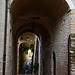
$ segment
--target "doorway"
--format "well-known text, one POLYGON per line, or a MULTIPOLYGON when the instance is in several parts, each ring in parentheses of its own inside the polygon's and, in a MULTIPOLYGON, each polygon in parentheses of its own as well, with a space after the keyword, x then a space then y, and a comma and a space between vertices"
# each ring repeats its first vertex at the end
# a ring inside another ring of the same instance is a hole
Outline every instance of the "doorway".
POLYGON ((19 36, 18 41, 17 54, 17 75, 24 75, 22 74, 27 75, 32 75, 33 74, 38 75, 39 63, 39 48, 40 50, 39 45, 39 40, 38 36, 33 33, 29 32, 24 32, 26 33, 23 33, 19 36))

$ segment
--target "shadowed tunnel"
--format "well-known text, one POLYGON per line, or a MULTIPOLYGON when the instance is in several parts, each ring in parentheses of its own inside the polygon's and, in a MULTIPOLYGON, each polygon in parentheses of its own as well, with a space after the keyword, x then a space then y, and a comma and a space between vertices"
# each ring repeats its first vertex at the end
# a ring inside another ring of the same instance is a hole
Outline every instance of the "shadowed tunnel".
MULTIPOLYGON (((39 56, 40 54, 39 63, 39 68, 38 75, 68 75, 68 65, 67 67, 68 60, 63 58, 61 59, 63 60, 61 60, 60 55, 63 56, 64 52, 66 56, 65 57, 67 58, 67 52, 64 50, 67 50, 67 39, 70 32, 69 29, 70 28, 69 24, 70 24, 69 20, 70 16, 69 16, 70 14, 69 7, 66 1, 64 0, 14 0, 10 3, 9 1, 10 6, 11 4, 9 13, 10 19, 10 26, 11 24, 10 29, 9 44, 11 45, 9 49, 10 51, 11 49, 11 54, 10 54, 7 56, 11 58, 6 62, 8 66, 8 63, 11 62, 10 64, 11 66, 10 68, 8 67, 6 68, 8 69, 6 73, 8 75, 19 75, 19 73, 17 73, 17 52, 18 38, 19 38, 21 34, 28 32, 29 32, 33 33, 39 37, 39 42, 40 46, 39 44, 40 51, 39 56), (56 55, 53 56, 54 52, 56 55), (61 65, 62 63, 66 66, 61 65), (54 65, 52 61, 56 62, 54 63, 54 65), (54 66, 56 69, 53 68, 54 66), (54 71, 55 73, 52 72, 54 71), (63 61, 61 62, 59 61, 63 61), (65 65, 64 63, 65 61, 65 65), (63 71, 64 69, 64 73, 63 71), (56 73, 55 71, 56 70, 56 73)), ((36 75, 35 73, 34 75, 36 75)))

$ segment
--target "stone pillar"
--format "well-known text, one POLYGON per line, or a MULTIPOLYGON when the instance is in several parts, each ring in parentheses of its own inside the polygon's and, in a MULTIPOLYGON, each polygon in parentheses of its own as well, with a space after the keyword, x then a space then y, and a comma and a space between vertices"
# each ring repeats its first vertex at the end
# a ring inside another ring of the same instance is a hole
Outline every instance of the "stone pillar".
POLYGON ((43 75, 43 61, 42 50, 43 49, 41 45, 40 48, 40 55, 39 53, 40 57, 40 65, 39 63, 40 71, 40 75, 43 75))

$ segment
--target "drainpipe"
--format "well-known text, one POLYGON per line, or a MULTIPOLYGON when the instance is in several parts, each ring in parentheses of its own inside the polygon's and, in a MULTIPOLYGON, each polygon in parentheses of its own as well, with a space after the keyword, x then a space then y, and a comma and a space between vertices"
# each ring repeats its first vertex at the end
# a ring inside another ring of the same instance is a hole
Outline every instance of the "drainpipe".
POLYGON ((8 10, 7 12, 8 8, 7 10, 8 6, 8 0, 5 0, 5 21, 4 34, 4 45, 3 58, 3 68, 2 75, 5 75, 5 70, 6 58, 6 45, 7 33, 7 14, 8 10))

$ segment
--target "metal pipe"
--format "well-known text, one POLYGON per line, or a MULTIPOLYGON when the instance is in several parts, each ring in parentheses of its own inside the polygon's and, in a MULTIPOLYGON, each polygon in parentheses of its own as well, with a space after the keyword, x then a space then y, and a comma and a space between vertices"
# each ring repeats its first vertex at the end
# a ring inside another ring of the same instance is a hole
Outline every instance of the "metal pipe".
POLYGON ((5 75, 5 70, 6 58, 6 45, 7 33, 7 18, 8 8, 7 10, 8 6, 8 0, 5 0, 5 21, 4 34, 4 45, 3 58, 3 68, 2 75, 5 75))

